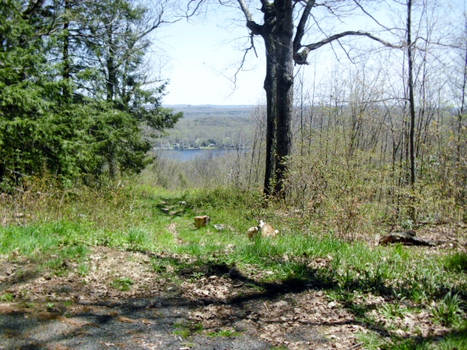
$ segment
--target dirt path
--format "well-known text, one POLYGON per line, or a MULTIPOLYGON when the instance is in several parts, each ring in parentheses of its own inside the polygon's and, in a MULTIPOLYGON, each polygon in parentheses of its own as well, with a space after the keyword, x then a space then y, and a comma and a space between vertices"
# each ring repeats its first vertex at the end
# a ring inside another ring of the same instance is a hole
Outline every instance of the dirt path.
POLYGON ((231 338, 221 337, 211 337, 193 334, 185 338, 176 334, 177 325, 188 324, 190 306, 181 304, 178 300, 134 300, 118 306, 97 306, 93 305, 76 307, 72 313, 65 316, 55 312, 41 312, 37 313, 10 305, 10 312, 3 307, 0 324, 2 344, 0 348, 5 349, 179 349, 266 349, 270 347, 264 342, 246 334, 231 338))
MULTIPOLYGON (((116 250, 104 247, 94 247, 87 261, 88 270, 83 271, 82 263, 71 262, 65 263, 66 273, 39 271, 35 263, 19 257, 13 261, 0 257, 0 293, 4 299, 0 306, 0 349, 219 349, 341 349, 359 349, 362 345, 355 334, 368 332, 371 326, 360 321, 343 305, 330 299, 319 286, 260 284, 223 265, 194 265, 188 256, 160 255, 154 258, 142 253, 116 250)), ((366 295, 365 306, 371 309, 371 304, 383 302, 382 298, 366 295)), ((422 325, 426 316, 419 313, 410 321, 422 325)), ((443 328, 435 331, 442 335, 443 328)))
POLYGON ((335 327, 342 328, 346 344, 355 346, 356 342, 350 335, 359 328, 343 310, 339 310, 318 291, 306 291, 276 295, 259 290, 258 286, 239 279, 222 266, 204 266, 199 269, 190 269, 188 257, 162 257, 154 260, 145 254, 115 250, 103 247, 93 248, 88 261, 89 271, 80 274, 80 265, 70 262, 67 267, 68 273, 58 276, 49 271, 39 272, 33 262, 19 258, 12 262, 2 258, 1 269, 6 273, 0 278, 1 294, 12 296, 13 301, 0 303, 0 349, 211 349, 269 349, 274 346, 283 345, 291 349, 332 349, 338 336, 335 327), (179 277, 174 278, 173 264, 167 263, 175 258, 186 262, 187 268, 178 271, 179 277), (326 337, 326 333, 333 334, 332 338, 326 337), (125 280, 129 284, 125 290, 125 280))
MULTIPOLYGON (((341 322, 327 322, 320 320, 306 324, 305 320, 293 319, 288 313, 289 303, 283 300, 274 302, 259 300, 240 306, 210 304, 198 307, 182 298, 169 298, 156 297, 152 299, 132 299, 116 305, 74 305, 66 310, 60 306, 49 307, 40 303, 0 304, 0 338, 2 342, 1 349, 103 349, 111 348, 124 349, 269 349, 275 344, 283 344, 292 349, 322 349, 335 348, 340 335, 335 331, 345 323, 344 332, 358 329, 358 325, 353 325, 350 318, 341 322), (327 324, 328 332, 333 334, 333 338, 327 339, 317 330, 327 324), (225 331, 226 336, 222 335, 221 329, 226 330, 232 329, 232 333, 225 331)), ((339 339, 348 343, 349 339, 339 339)), ((340 334, 346 338, 349 334, 340 334)))

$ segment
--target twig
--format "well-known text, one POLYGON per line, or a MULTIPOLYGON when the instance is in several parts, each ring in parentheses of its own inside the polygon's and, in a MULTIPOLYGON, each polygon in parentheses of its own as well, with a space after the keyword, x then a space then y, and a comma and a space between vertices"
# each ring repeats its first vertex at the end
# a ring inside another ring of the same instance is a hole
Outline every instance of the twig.
POLYGON ((353 350, 361 348, 364 343, 360 342, 362 343, 359 343, 355 344, 348 348, 348 350, 353 350))

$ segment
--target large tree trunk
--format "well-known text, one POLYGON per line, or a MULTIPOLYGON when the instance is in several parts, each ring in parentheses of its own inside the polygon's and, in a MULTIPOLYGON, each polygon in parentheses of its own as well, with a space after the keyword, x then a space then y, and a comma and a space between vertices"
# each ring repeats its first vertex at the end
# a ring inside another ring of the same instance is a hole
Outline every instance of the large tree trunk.
MULTIPOLYGON (((264 87, 266 91, 267 103, 266 159, 266 167, 264 187, 264 194, 280 197, 285 195, 284 187, 284 181, 287 174, 287 158, 290 154, 291 148, 291 124, 293 109, 293 77, 294 63, 305 65, 310 52, 341 38, 348 36, 364 36, 390 47, 396 46, 367 32, 357 31, 346 31, 329 36, 318 42, 303 45, 302 40, 307 29, 307 24, 313 8, 320 5, 315 0, 299 1, 285 0, 261 1, 261 11, 264 16, 264 24, 258 24, 251 13, 246 0, 237 0, 240 9, 245 16, 247 28, 251 31, 251 36, 260 35, 264 40, 266 49, 267 69, 264 87), (301 8, 301 14, 294 15, 294 8, 301 8), (294 27, 294 19, 299 21, 294 27)), ((332 5, 328 9, 333 12, 332 5)))
MULTIPOLYGON (((467 45, 466 47, 464 59, 464 66, 463 79, 461 95, 461 102, 458 115, 457 136, 457 161, 459 166, 461 161, 462 147, 462 137, 463 121, 465 110, 465 92, 467 84, 467 45)), ((467 22, 466 24, 466 30, 467 28, 467 22)))
POLYGON ((264 193, 267 197, 273 193, 271 188, 273 175, 275 171, 275 161, 274 154, 275 144, 276 122, 275 117, 277 113, 277 102, 274 97, 277 95, 277 83, 276 79, 277 73, 277 65, 274 58, 276 56, 275 51, 276 53, 275 43, 273 39, 265 36, 264 40, 265 40, 267 64, 266 69, 266 75, 264 83, 264 88, 266 92, 267 109, 266 132, 266 144, 265 167, 264 189, 264 193))
POLYGON ((293 108, 293 10, 291 1, 276 1, 274 14, 275 20, 273 26, 266 26, 263 35, 266 47, 267 69, 264 87, 266 91, 267 105, 266 157, 266 168, 264 188, 264 194, 269 195, 280 196, 284 195, 284 182, 287 171, 287 158, 290 154, 291 146, 291 123, 293 108))
POLYGON ((277 36, 279 40, 277 54, 278 67, 277 76, 277 91, 276 98, 277 102, 276 149, 276 165, 275 176, 276 178, 274 191, 276 195, 280 196, 284 195, 284 181, 287 174, 287 158, 291 152, 291 124, 293 109, 293 28, 292 1, 279 1, 277 11, 284 14, 278 21, 277 28, 279 32, 277 36))
POLYGON ((107 68, 108 74, 106 86, 107 88, 107 100, 109 101, 113 101, 116 84, 116 68, 114 62, 113 52, 111 50, 110 54, 111 53, 107 59, 107 68))

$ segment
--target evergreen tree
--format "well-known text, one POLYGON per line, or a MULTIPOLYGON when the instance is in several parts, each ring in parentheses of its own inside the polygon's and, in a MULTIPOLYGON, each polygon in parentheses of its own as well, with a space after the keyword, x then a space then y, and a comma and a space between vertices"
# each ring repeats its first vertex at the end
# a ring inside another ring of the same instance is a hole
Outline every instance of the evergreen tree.
POLYGON ((130 1, 106 1, 102 2, 61 0, 51 2, 35 1, 2 0, 0 8, 0 183, 16 182, 24 175, 51 173, 63 179, 72 180, 84 175, 97 177, 107 172, 113 177, 117 170, 139 172, 146 165, 146 154, 152 145, 142 135, 143 125, 160 130, 172 126, 180 116, 160 107, 160 99, 163 94, 165 83, 151 89, 146 88, 147 77, 143 72, 144 56, 150 43, 144 37, 158 25, 144 28, 147 10, 141 7, 134 7, 130 1))

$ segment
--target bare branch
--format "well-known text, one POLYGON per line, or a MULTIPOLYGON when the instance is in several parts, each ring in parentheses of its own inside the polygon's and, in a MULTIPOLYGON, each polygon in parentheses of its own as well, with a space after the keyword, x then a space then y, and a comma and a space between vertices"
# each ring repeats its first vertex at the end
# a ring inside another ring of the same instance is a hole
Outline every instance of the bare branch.
POLYGON ((392 29, 387 27, 381 23, 372 15, 362 6, 358 0, 353 0, 353 1, 360 9, 364 14, 370 18, 378 25, 388 31, 392 31, 390 30, 392 29))
POLYGON ((301 46, 301 42, 304 35, 305 31, 306 24, 310 15, 311 10, 315 4, 315 0, 309 0, 306 4, 302 14, 298 25, 297 28, 294 40, 293 45, 294 54, 296 54, 300 48, 301 46))
POLYGON ((252 16, 244 0, 237 0, 239 4, 240 8, 244 15, 247 23, 246 24, 247 26, 251 31, 253 35, 261 35, 263 30, 263 26, 258 24, 254 21, 252 16))
POLYGON ((252 34, 251 33, 250 38, 251 45, 247 48, 244 51, 241 62, 234 75, 233 84, 234 84, 234 88, 236 88, 237 82, 237 77, 239 73, 243 68, 246 60, 247 54, 248 56, 249 51, 253 50, 254 53, 257 58, 258 56, 255 45, 254 44, 254 35, 252 34))
POLYGON ((352 64, 356 64, 355 63, 351 56, 350 57, 350 52, 347 51, 347 50, 341 42, 340 40, 337 40, 337 42, 341 48, 344 52, 348 59, 352 64))
POLYGON ((136 41, 138 41, 145 37, 159 27, 164 24, 172 24, 177 22, 181 19, 180 18, 169 21, 164 19, 165 12, 165 8, 161 7, 157 16, 154 20, 151 26, 147 28, 142 32, 139 35, 136 39, 136 41))
POLYGON ((330 43, 343 37, 350 36, 362 36, 367 37, 382 44, 387 47, 394 48, 403 48, 407 45, 396 45, 377 37, 372 34, 367 32, 357 31, 345 31, 331 36, 318 42, 306 45, 301 46, 302 50, 299 52, 297 52, 294 58, 297 64, 307 64, 306 60, 309 52, 317 49, 325 45, 330 43))
POLYGON ((251 14, 244 0, 238 0, 239 5, 247 21, 253 21, 252 15, 251 14))
POLYGON ((201 0, 190 0, 187 4, 186 9, 186 13, 185 15, 186 19, 187 19, 195 15, 196 14, 203 3, 205 1, 201 0), (191 5, 191 4, 195 3, 195 7, 192 9, 190 9, 191 5))

